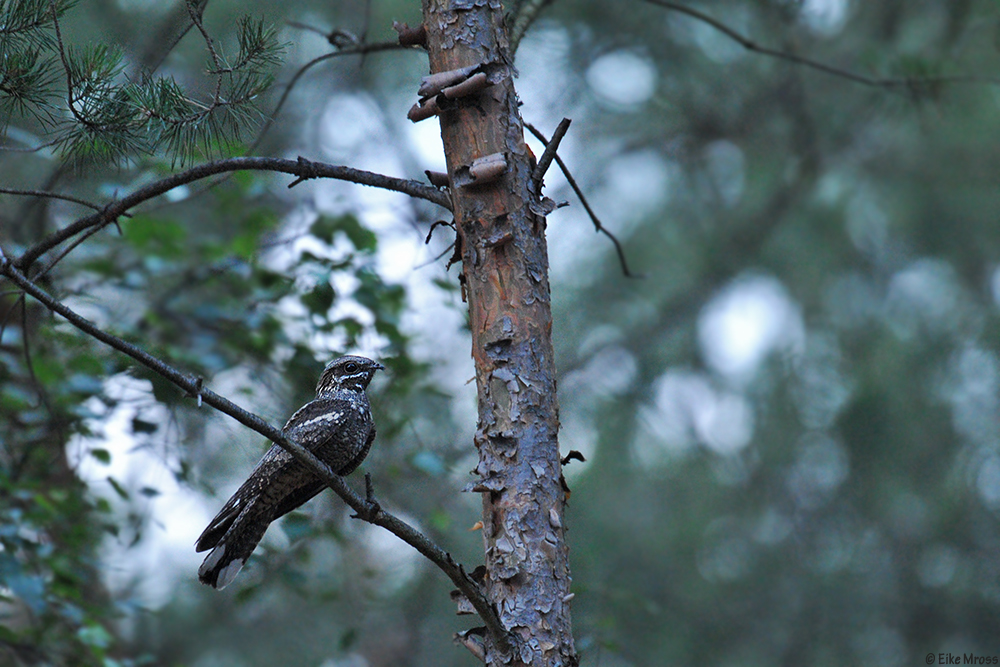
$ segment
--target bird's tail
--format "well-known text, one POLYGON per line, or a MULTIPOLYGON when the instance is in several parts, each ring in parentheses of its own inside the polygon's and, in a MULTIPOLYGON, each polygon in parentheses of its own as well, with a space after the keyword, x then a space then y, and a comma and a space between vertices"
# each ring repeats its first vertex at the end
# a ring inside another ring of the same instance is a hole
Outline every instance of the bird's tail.
POLYGON ((259 503, 251 503, 234 519, 222 535, 213 542, 208 542, 203 538, 198 541, 198 551, 212 549, 203 562, 198 571, 199 581, 216 589, 221 589, 230 584, 241 570, 263 536, 270 522, 270 517, 266 511, 262 512, 259 503))

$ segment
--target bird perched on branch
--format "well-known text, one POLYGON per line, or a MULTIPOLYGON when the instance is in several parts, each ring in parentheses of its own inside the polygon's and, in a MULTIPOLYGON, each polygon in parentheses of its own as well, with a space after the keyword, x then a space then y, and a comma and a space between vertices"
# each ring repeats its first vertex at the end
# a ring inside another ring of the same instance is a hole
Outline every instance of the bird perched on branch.
MULTIPOLYGON (((201 582, 219 589, 231 583, 242 568, 272 521, 297 508, 320 492, 326 485, 282 448, 274 444, 263 457, 243 484, 227 502, 196 541, 196 553, 212 549, 197 572, 201 582)), ((344 356, 330 362, 323 371, 316 388, 316 397, 293 414, 281 431, 285 436, 308 449, 341 476, 354 471, 367 455, 376 433, 365 391, 377 370, 385 368, 375 361, 359 356, 344 356)))

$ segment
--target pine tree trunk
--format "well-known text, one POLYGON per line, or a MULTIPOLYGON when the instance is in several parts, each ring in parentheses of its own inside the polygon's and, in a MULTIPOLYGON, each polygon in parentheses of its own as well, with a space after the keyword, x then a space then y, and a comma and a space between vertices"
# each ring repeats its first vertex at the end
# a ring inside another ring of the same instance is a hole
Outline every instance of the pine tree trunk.
POLYGON ((431 73, 482 65, 493 85, 474 95, 446 102, 440 120, 463 259, 463 288, 469 306, 479 405, 479 423, 475 441, 480 453, 478 491, 482 493, 486 574, 485 589, 515 645, 514 653, 505 655, 488 644, 485 656, 489 665, 577 665, 570 623, 570 576, 564 517, 565 497, 557 438, 558 420, 545 224, 532 183, 534 160, 525 144, 509 59, 507 35, 499 0, 423 0, 431 73), (484 183, 487 175, 475 180, 474 160, 497 154, 507 163, 499 179, 484 183))

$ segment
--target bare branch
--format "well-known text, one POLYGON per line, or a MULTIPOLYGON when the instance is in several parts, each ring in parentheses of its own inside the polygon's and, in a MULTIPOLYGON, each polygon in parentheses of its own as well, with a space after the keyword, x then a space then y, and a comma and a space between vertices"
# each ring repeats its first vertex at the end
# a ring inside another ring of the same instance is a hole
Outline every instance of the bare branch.
POLYGON ((569 128, 571 120, 567 118, 563 118, 554 132, 550 140, 546 144, 545 150, 539 159, 532 175, 532 179, 537 191, 541 186, 542 180, 556 154, 558 147, 569 128))
POLYGON ((296 442, 288 439, 277 428, 218 394, 202 386, 202 379, 183 373, 138 347, 104 331, 48 294, 25 276, 0 251, 0 272, 51 311, 60 315, 78 329, 137 361, 194 397, 229 416, 280 446, 318 477, 365 520, 386 529, 411 546, 439 567, 471 602, 500 645, 507 645, 507 636, 495 611, 478 586, 450 555, 417 530, 384 510, 373 511, 369 502, 351 489, 344 480, 314 454, 296 442))
POLYGON ((450 210, 451 202, 448 195, 434 188, 413 180, 397 178, 347 167, 312 162, 260 157, 236 157, 209 162, 146 185, 119 199, 112 202, 98 212, 77 221, 51 234, 28 250, 13 263, 22 271, 27 270, 38 257, 77 234, 93 227, 102 227, 115 221, 138 204, 155 198, 177 187, 218 174, 245 170, 268 171, 286 173, 302 178, 331 178, 394 191, 429 201, 450 210))
POLYGON ((104 227, 100 226, 95 226, 85 231, 70 243, 46 264, 43 269, 33 276, 33 279, 37 281, 47 274, 63 259, 71 252, 89 238, 100 231, 104 227))
MULTIPOLYGON (((191 3, 185 3, 185 6, 177 6, 164 21, 160 29, 149 42, 147 50, 139 60, 150 73, 157 71, 168 56, 194 25, 190 22, 191 3)), ((203 15, 209 0, 195 0, 193 9, 199 17, 203 15)))
POLYGON ((893 77, 885 78, 871 77, 846 70, 804 57, 797 54, 761 46, 720 21, 696 9, 667 0, 644 0, 644 1, 690 17, 708 25, 733 40, 747 50, 766 56, 786 61, 867 86, 886 88, 913 88, 917 86, 947 83, 959 83, 1000 84, 1000 78, 969 75, 962 75, 927 77, 893 77))
POLYGON ((47 191, 41 190, 6 188, 0 188, 0 194, 8 194, 22 196, 38 197, 63 200, 75 203, 92 209, 98 211, 102 210, 101 206, 85 200, 68 195, 47 191))
MULTIPOLYGON (((609 238, 614 246, 624 275, 629 278, 639 279, 644 278, 644 274, 635 274, 629 269, 624 251, 619 241, 615 235, 605 228, 591 207, 582 190, 576 182, 569 169, 557 152, 554 159, 583 206, 595 227, 596 231, 603 234, 609 238)), ((523 124, 534 136, 548 146, 549 141, 539 130, 529 123, 523 124)))
MULTIPOLYGON (((330 53, 325 54, 313 59, 301 67, 290 79, 274 109, 264 124, 253 144, 248 148, 247 152, 252 153, 260 143, 266 133, 270 130, 295 86, 306 72, 320 63, 333 58, 350 55, 364 55, 375 52, 393 50, 417 50, 413 47, 403 46, 396 42, 378 42, 344 47, 330 53)), ((307 26, 296 26, 305 29, 315 30, 317 29, 307 26)))

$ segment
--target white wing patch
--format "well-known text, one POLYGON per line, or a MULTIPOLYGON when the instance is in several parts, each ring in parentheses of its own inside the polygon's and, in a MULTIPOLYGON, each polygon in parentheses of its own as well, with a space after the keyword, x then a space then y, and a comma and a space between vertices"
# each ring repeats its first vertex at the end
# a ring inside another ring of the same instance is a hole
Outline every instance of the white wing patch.
POLYGON ((245 559, 237 559, 230 563, 220 571, 216 586, 217 589, 222 589, 232 582, 243 567, 245 563, 245 559))
POLYGON ((212 570, 224 556, 226 548, 225 544, 222 544, 213 549, 213 550, 206 558, 199 569, 199 574, 200 576, 212 570))
MULTIPOLYGON (((222 589, 233 581, 245 564, 246 559, 237 559, 225 566, 219 573, 215 584, 215 588, 222 589)), ((200 567, 198 572, 200 578, 204 578, 207 574, 213 570, 224 557, 226 552, 226 545, 222 544, 215 548, 208 556, 200 567)))
POLYGON ((343 412, 335 412, 320 415, 316 417, 301 423, 298 427, 303 427, 331 422, 339 422, 343 415, 343 412))

